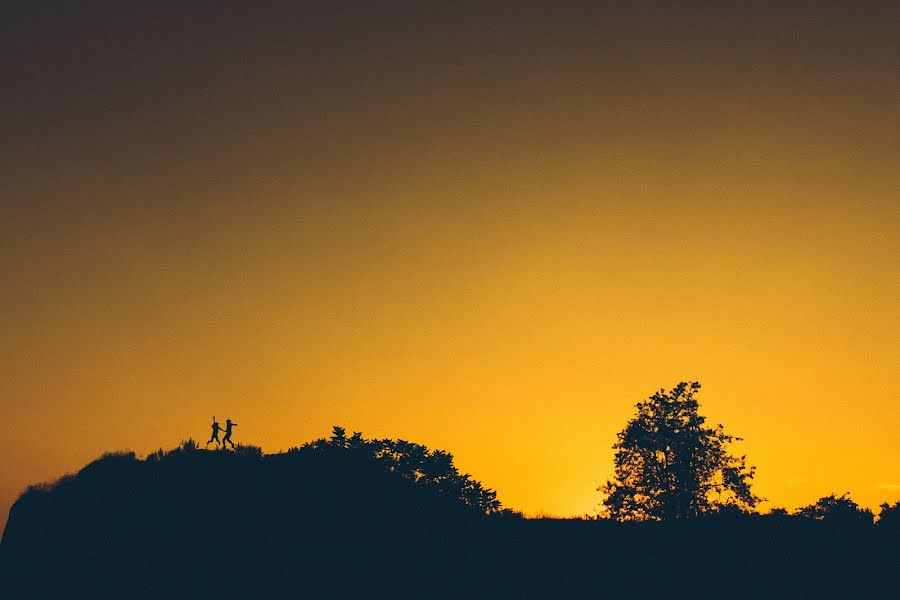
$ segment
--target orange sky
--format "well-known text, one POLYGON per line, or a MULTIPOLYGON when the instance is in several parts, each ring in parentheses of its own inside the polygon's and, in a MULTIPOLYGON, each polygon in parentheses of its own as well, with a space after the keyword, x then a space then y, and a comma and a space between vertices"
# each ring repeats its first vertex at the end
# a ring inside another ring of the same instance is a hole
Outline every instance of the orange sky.
POLYGON ((376 437, 401 437, 453 452, 460 467, 496 490, 505 505, 533 514, 573 515, 591 512, 612 466, 612 445, 639 400, 682 379, 700 379, 702 412, 745 440, 740 447, 758 468, 756 492, 789 509, 846 490, 864 506, 900 499, 897 278, 900 135, 897 10, 888 3, 839 9, 822 4, 685 12, 570 6, 564 9, 459 7, 279 8, 257 13, 237 4, 220 9, 144 7, 140 15, 87 4, 64 13, 21 8, 3 27, 3 67, 12 82, 0 103, 7 134, 0 142, 2 176, 0 360, 0 514, 29 483, 55 478, 112 449, 146 452, 207 435, 211 415, 238 421, 235 438, 274 452, 328 434, 333 423, 376 437))

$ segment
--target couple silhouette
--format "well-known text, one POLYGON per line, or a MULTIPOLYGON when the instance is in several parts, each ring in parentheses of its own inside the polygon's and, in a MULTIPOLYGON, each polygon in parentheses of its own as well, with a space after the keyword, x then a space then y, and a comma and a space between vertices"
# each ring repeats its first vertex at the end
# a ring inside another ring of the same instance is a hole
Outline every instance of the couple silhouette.
POLYGON ((207 446, 214 441, 218 442, 221 447, 227 447, 226 444, 231 444, 232 448, 236 446, 231 439, 233 427, 238 426, 229 419, 226 420, 225 429, 225 434, 222 440, 220 442, 219 437, 220 426, 214 415, 211 427, 212 427, 212 434, 210 440, 205 444, 207 446))

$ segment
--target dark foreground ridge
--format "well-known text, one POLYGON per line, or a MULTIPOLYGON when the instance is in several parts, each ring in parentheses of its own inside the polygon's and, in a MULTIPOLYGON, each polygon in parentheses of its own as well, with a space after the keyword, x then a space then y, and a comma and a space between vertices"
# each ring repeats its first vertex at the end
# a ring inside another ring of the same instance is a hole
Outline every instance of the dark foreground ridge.
POLYGON ((347 437, 336 427, 335 436, 282 454, 264 455, 255 447, 238 447, 237 451, 205 451, 190 442, 173 451, 156 453, 142 460, 130 454, 109 454, 50 486, 32 487, 13 505, 0 549, 3 598, 158 598, 221 597, 268 598, 339 597, 414 598, 609 598, 759 598, 890 597, 898 585, 897 530, 858 520, 832 522, 799 517, 726 514, 666 523, 622 523, 600 520, 525 519, 501 509, 493 492, 454 469, 451 455, 404 442, 347 437))

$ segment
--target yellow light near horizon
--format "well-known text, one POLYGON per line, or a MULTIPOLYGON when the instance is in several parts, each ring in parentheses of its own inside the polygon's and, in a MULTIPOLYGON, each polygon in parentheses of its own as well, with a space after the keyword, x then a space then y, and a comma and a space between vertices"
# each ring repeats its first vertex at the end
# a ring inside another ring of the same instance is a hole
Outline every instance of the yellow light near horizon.
POLYGON ((24 486, 75 470, 107 450, 129 449, 145 454, 188 438, 207 440, 211 415, 241 423, 234 439, 276 452, 328 434, 335 423, 370 437, 403 438, 454 453, 459 468, 497 491, 506 506, 531 514, 580 515, 594 511, 613 464, 611 447, 639 401, 682 380, 700 380, 701 413, 745 440, 739 446, 757 470, 756 491, 774 506, 798 507, 846 490, 865 507, 900 499, 898 369, 898 121, 893 55, 856 43, 883 60, 846 61, 829 53, 835 35, 788 29, 778 44, 759 44, 755 29, 729 47, 702 36, 649 36, 627 52, 590 29, 561 35, 552 22, 487 39, 467 30, 434 44, 401 35, 393 46, 307 64, 307 48, 291 57, 303 76, 286 72, 278 43, 253 45, 260 53, 164 79, 149 105, 118 106, 75 123, 68 102, 50 123, 10 153, 0 230, 0 325, 0 456, 9 457, 0 476, 0 518, 24 486), (780 46, 796 34, 809 45, 787 52, 780 46), (444 56, 469 48, 476 60, 444 56))

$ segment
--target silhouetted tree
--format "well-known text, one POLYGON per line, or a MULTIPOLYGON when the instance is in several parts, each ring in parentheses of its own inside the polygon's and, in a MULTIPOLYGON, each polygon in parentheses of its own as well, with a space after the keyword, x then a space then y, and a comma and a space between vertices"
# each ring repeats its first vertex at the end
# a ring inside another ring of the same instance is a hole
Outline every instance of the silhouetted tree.
POLYGON ((726 434, 721 424, 713 428, 704 426, 705 418, 698 413, 699 405, 695 397, 701 386, 698 382, 681 382, 669 392, 661 389, 647 400, 636 405, 637 414, 618 435, 618 441, 613 447, 615 451, 615 476, 597 489, 606 495, 604 504, 610 516, 618 520, 657 520, 691 518, 729 504, 741 509, 752 509, 761 499, 752 493, 750 484, 756 467, 747 467, 745 456, 735 457, 728 453, 728 445, 737 438, 726 434))
POLYGON ((468 506, 486 514, 501 512, 501 504, 494 490, 487 488, 468 474, 460 474, 453 462, 453 454, 440 450, 431 451, 427 446, 403 440, 379 439, 365 439, 359 431, 348 438, 345 429, 334 425, 332 435, 328 440, 321 439, 305 444, 296 451, 318 453, 347 452, 379 463, 389 471, 417 484, 458 500, 468 506))
POLYGON ((871 525, 875 519, 871 510, 862 508, 849 497, 849 493, 845 493, 839 497, 833 494, 821 498, 813 504, 797 510, 795 514, 801 517, 817 520, 821 520, 839 524, 860 524, 865 523, 871 525))
POLYGON ((890 504, 886 502, 881 504, 877 524, 879 528, 884 531, 891 531, 896 533, 900 533, 900 501, 890 504))
POLYGON ((332 435, 329 441, 332 446, 339 447, 346 447, 347 438, 346 437, 346 430, 339 426, 334 426, 332 435))

